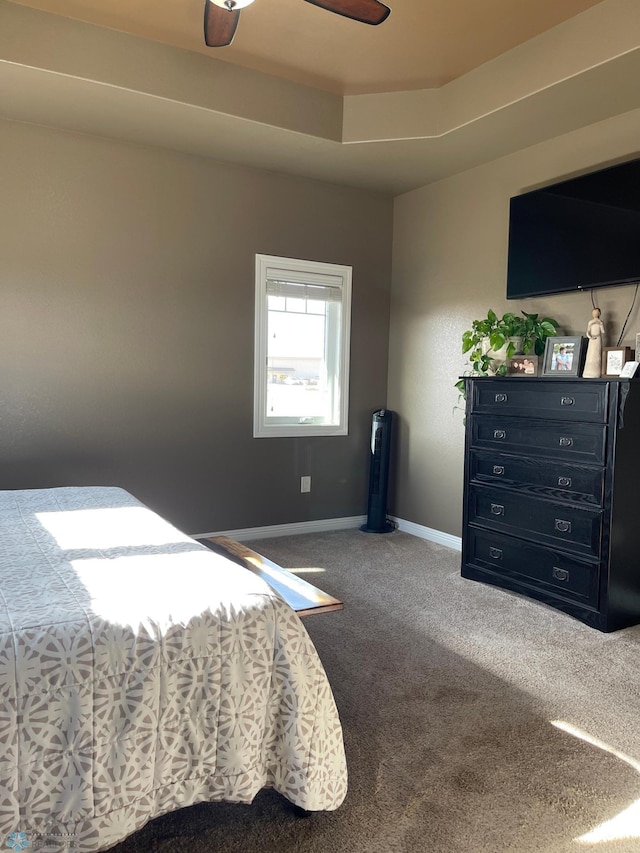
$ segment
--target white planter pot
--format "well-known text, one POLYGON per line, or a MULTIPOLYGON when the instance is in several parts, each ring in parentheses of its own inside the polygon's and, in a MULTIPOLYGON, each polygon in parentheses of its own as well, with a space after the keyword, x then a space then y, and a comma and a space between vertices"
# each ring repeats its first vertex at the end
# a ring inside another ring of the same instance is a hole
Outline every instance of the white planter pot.
POLYGON ((509 343, 513 343, 515 349, 513 354, 521 354, 523 341, 522 337, 510 337, 503 347, 495 351, 490 348, 489 338, 485 338, 482 344, 482 351, 483 355, 487 355, 491 360, 491 366, 489 369, 489 375, 495 375, 498 368, 506 362, 507 358, 507 350, 509 343))

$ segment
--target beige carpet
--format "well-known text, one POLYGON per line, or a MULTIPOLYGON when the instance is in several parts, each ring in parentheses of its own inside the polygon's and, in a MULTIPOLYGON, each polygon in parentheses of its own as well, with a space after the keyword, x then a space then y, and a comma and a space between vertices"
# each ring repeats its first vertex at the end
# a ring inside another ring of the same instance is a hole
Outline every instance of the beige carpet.
POLYGON ((256 541, 251 546, 283 566, 324 570, 302 575, 346 602, 345 611, 305 619, 332 683, 343 723, 350 776, 349 795, 340 810, 301 819, 281 796, 262 791, 252 806, 206 803, 156 820, 113 850, 119 853, 289 853, 412 853, 419 850, 434 853, 581 853, 640 852, 640 626, 606 636, 544 605, 459 577, 459 553, 399 532, 378 536, 354 530, 256 541))

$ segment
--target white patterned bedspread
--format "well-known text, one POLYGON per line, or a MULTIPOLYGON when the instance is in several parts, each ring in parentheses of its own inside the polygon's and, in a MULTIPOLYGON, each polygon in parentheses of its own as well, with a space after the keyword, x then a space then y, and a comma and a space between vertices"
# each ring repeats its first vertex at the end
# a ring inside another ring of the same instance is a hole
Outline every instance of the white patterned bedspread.
POLYGON ((107 849, 160 814, 201 801, 250 802, 262 787, 272 787, 306 810, 333 810, 345 799, 347 779, 341 727, 325 671, 299 618, 259 577, 192 540, 120 488, 88 487, 0 492, 0 849, 87 853, 107 849))

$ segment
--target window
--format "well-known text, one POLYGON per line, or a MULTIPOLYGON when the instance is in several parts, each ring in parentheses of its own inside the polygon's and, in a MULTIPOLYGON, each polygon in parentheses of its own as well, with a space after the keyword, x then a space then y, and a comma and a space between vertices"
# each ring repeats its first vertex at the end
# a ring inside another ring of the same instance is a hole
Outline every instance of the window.
POLYGON ((256 254, 255 366, 254 379, 254 437, 317 435, 346 435, 348 431, 348 398, 351 267, 256 254))

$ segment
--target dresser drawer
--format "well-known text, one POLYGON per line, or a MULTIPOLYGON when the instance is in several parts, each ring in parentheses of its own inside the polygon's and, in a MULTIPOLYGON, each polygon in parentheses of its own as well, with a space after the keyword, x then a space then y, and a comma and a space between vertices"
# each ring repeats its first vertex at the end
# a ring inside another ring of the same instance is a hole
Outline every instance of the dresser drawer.
POLYGON ((553 379, 545 381, 541 380, 534 383, 521 379, 490 379, 472 382, 471 403, 471 411, 475 413, 495 414, 499 412, 509 415, 530 418, 551 418, 557 420, 579 420, 603 423, 607 420, 608 382, 584 382, 553 379))
POLYGON ((469 422, 471 449, 490 449, 528 456, 532 455, 545 456, 551 458, 597 465, 603 465, 605 461, 607 430, 607 426, 593 423, 547 421, 523 419, 504 416, 472 415, 469 422))
POLYGON ((575 503, 585 503, 598 507, 602 505, 604 482, 604 468, 573 464, 562 460, 551 460, 537 457, 513 456, 497 452, 472 450, 470 454, 470 478, 472 482, 488 485, 501 485, 526 491, 539 496, 561 501, 565 500, 575 503))
POLYGON ((469 490, 468 520, 470 524, 482 525, 501 532, 518 535, 549 546, 567 549, 574 553, 600 557, 600 548, 602 515, 600 510, 533 497, 505 489, 472 485, 469 490))
POLYGON ((571 600, 596 610, 599 603, 599 564, 580 560, 558 551, 489 531, 470 527, 466 544, 465 563, 483 571, 509 580, 528 588, 566 600, 571 600))

